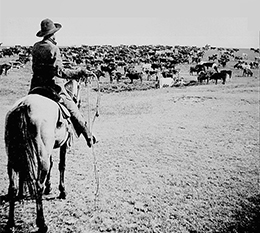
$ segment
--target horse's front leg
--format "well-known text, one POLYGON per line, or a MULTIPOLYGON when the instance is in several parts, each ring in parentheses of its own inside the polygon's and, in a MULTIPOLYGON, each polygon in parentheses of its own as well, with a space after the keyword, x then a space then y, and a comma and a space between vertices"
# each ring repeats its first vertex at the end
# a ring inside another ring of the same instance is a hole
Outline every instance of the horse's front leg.
POLYGON ((51 187, 50 176, 51 178, 51 170, 53 166, 53 162, 52 155, 50 157, 50 165, 49 170, 47 176, 46 182, 45 183, 45 187, 44 194, 46 195, 50 194, 51 190, 52 190, 51 187))
POLYGON ((60 193, 59 198, 61 199, 65 199, 66 197, 65 187, 64 180, 65 167, 66 165, 65 163, 66 159, 66 155, 67 147, 66 142, 62 147, 61 145, 60 152, 60 160, 59 164, 60 178, 60 182, 59 187, 60 193))

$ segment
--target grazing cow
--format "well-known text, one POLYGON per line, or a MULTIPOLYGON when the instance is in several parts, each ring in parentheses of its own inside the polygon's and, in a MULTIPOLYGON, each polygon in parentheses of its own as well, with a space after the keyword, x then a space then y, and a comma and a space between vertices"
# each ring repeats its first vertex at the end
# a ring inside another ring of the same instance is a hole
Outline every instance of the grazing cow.
POLYGON ((153 70, 160 69, 161 69, 161 64, 159 63, 153 63, 152 62, 151 67, 153 70))
POLYGON ((220 71, 219 73, 215 73, 212 75, 211 75, 209 79, 211 80, 215 80, 215 84, 217 85, 217 83, 218 79, 222 80, 222 84, 225 84, 226 80, 227 74, 223 72, 221 73, 220 71))
POLYGON ((142 84, 142 79, 143 73, 141 72, 134 71, 132 72, 128 72, 124 75, 127 77, 131 80, 130 82, 132 85, 133 81, 134 80, 138 80, 139 78, 142 84))
POLYGON ((204 66, 204 67, 208 69, 209 68, 214 67, 212 66, 216 63, 212 62, 201 62, 200 64, 204 66))
POLYGON ((97 77, 98 81, 100 81, 100 77, 105 77, 105 73, 99 69, 94 69, 93 71, 97 77))
POLYGON ((172 69, 166 69, 162 70, 162 71, 161 73, 164 78, 174 78, 174 76, 179 76, 180 69, 170 68, 172 69))
POLYGON ((194 72, 198 73, 197 74, 202 71, 206 71, 205 68, 206 67, 201 64, 197 64, 195 67, 191 66, 190 69, 190 75, 193 75, 194 72))
POLYGON ((252 78, 253 74, 253 73, 251 69, 245 68, 243 70, 243 76, 251 76, 252 78))
POLYGON ((249 62, 251 63, 249 64, 251 69, 257 69, 259 66, 258 62, 254 61, 253 62, 249 62))
POLYGON ((206 80, 206 81, 208 85, 210 77, 214 74, 214 72, 210 70, 208 71, 203 71, 199 72, 197 79, 197 80, 201 85, 203 81, 206 80))
POLYGON ((220 73, 225 73, 230 76, 229 77, 230 79, 232 76, 232 70, 220 70, 220 73))
POLYGON ((150 81, 152 79, 150 78, 154 76, 159 72, 156 70, 144 70, 144 71, 147 75, 147 81, 150 81))
POLYGON ((213 54, 213 55, 208 57, 208 60, 211 61, 217 60, 217 56, 219 56, 217 54, 213 54))
POLYGON ((218 65, 214 62, 200 62, 199 64, 204 66, 206 71, 206 68, 208 71, 211 67, 212 68, 217 72, 218 72, 218 65))
POLYGON ((242 64, 244 64, 240 61, 238 62, 234 65, 235 70, 236 69, 243 69, 242 64))
POLYGON ((123 75, 121 72, 117 71, 114 71, 112 72, 113 78, 114 79, 118 82, 122 79, 123 75))
POLYGON ((191 57, 192 60, 191 63, 199 63, 201 60, 201 58, 199 57, 191 57))
POLYGON ((156 70, 152 69, 152 68, 150 63, 146 63, 148 64, 143 64, 142 66, 142 70, 147 76, 147 81, 150 81, 151 76, 155 76, 153 75, 157 74, 158 70, 156 70))
POLYGON ((198 73, 196 68, 192 66, 191 66, 189 71, 190 75, 194 75, 195 72, 198 73))
POLYGON ((0 75, 2 75, 3 71, 6 76, 9 69, 10 70, 12 66, 9 64, 5 63, 1 65, 0 66, 0 75))
POLYGON ((111 84, 113 81, 113 75, 112 73, 115 69, 116 71, 117 66, 116 68, 116 64, 112 63, 107 64, 109 65, 101 65, 101 71, 106 72, 109 74, 110 82, 111 84))
POLYGON ((174 85, 175 81, 173 78, 165 78, 161 77, 163 78, 159 78, 157 82, 157 87, 159 88, 168 87, 172 87, 174 85))
POLYGON ((251 69, 250 65, 246 62, 242 64, 242 69, 251 69))

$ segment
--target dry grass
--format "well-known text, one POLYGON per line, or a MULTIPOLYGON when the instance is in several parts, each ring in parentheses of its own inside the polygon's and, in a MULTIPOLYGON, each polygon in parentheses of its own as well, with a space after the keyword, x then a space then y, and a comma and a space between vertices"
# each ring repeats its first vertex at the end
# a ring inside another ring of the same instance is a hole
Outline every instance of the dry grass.
MULTIPOLYGON (((100 182, 99 199, 95 210, 94 195, 96 185, 93 170, 93 158, 83 139, 76 140, 67 157, 66 176, 66 185, 68 196, 66 200, 58 200, 58 156, 55 156, 55 163, 52 176, 53 194, 44 198, 44 211, 50 232, 195 232, 259 232, 260 213, 259 172, 259 82, 258 71, 254 70, 254 77, 240 77, 239 71, 235 71, 234 76, 226 85, 217 85, 211 84, 181 88, 149 89, 145 91, 134 90, 107 94, 102 92, 100 114, 94 126, 94 133, 99 141, 95 148, 98 161, 100 182)), ((1 106, 0 127, 0 135, 3 135, 5 113, 14 101, 26 94, 29 87, 30 67, 24 69, 13 71, 6 77, 1 77, 0 96, 1 106)), ((17 232, 35 232, 35 201, 27 200, 23 203, 17 203, 16 216, 17 232)), ((3 138, 0 142, 1 161, 0 166, 0 195, 5 196, 9 184, 6 171, 6 157, 3 138)), ((8 217, 8 203, 2 199, 0 207, 0 230, 2 233, 8 217)), ((188 75, 188 65, 182 65, 182 74, 186 80, 197 79, 188 75)), ((141 88, 137 81, 134 86, 141 88)))

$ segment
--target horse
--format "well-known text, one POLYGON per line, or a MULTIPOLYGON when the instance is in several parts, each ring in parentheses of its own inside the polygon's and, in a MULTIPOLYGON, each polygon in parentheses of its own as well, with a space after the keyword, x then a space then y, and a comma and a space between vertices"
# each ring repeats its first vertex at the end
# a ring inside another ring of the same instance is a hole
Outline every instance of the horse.
MULTIPOLYGON (((26 184, 30 195, 36 199, 36 207, 37 215, 36 222, 39 232, 47 232, 48 228, 45 222, 43 211, 42 195, 50 192, 50 175, 53 163, 52 160, 52 153, 54 149, 60 149, 60 158, 59 165, 60 177, 59 188, 60 194, 59 198, 65 199, 66 195, 64 182, 65 162, 67 148, 70 146, 70 140, 73 134, 71 127, 71 122, 67 118, 70 113, 64 114, 64 110, 59 107, 58 103, 40 94, 33 93, 26 96, 17 101, 6 116, 5 125, 5 141, 8 160, 7 168, 9 180, 8 196, 9 198, 9 218, 6 226, 7 230, 11 230, 15 227, 14 215, 15 201, 19 198, 23 198, 23 192, 24 184, 26 184), (18 189, 18 195, 16 196, 17 191, 16 178, 19 178, 18 189)), ((67 83, 66 88, 70 87, 69 93, 73 94, 78 105, 80 101, 80 92, 83 80, 80 81, 72 80, 67 83)), ((86 81, 86 77, 84 77, 84 82, 86 81)))

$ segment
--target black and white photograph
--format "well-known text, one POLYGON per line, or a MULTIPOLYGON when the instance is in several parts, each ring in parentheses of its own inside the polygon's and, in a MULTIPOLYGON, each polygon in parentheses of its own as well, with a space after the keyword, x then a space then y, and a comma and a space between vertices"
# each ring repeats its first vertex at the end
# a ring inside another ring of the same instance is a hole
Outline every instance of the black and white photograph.
POLYGON ((76 0, 72 1, 52 0, 0 0, 0 233, 99 233, 103 232, 122 233, 260 233, 260 66, 260 6, 257 0, 238 1, 234 0, 180 0, 149 1, 145 0, 76 0))

